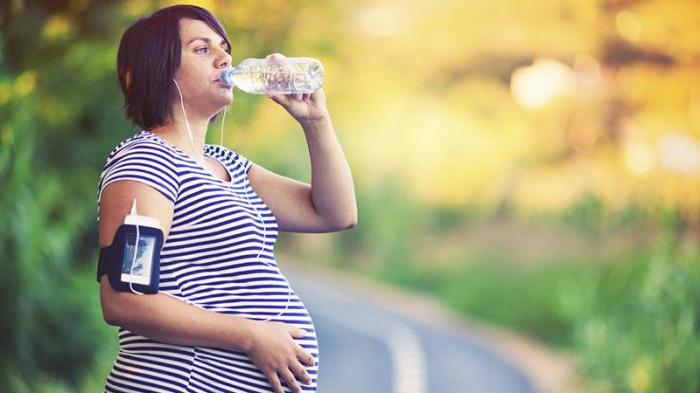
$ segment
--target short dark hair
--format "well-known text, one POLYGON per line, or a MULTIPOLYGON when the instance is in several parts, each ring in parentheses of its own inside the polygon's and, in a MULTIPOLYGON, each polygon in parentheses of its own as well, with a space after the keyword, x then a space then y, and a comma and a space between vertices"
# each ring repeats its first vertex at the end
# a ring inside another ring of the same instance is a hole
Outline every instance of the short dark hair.
POLYGON ((223 28, 216 18, 206 9, 192 5, 176 5, 161 9, 148 16, 140 18, 126 30, 122 36, 117 56, 117 72, 119 81, 125 100, 124 104, 127 116, 136 125, 144 129, 150 129, 164 124, 171 115, 171 104, 177 96, 176 88, 172 81, 181 62, 181 44, 179 28, 179 19, 186 18, 201 20, 223 37, 227 44, 227 52, 231 55, 231 45, 223 28))

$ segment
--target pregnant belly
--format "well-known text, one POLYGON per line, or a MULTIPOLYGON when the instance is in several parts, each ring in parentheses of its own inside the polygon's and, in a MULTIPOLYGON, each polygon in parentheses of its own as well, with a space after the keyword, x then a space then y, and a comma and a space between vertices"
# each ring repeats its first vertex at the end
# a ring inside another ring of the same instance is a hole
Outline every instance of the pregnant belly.
MULTIPOLYGON (((245 352, 229 351, 205 347, 196 347, 190 382, 193 388, 201 388, 203 392, 209 391, 226 392, 236 392, 260 389, 266 392, 273 392, 273 388, 264 374, 250 359, 245 352)), ((317 391, 318 375, 318 353, 315 351, 316 364, 312 367, 304 366, 312 380, 308 385, 297 379, 304 392, 317 391)), ((292 392, 291 388, 280 378, 285 392, 292 392)))
MULTIPOLYGON (((252 264, 246 267, 237 264, 238 271, 229 271, 216 277, 212 271, 201 271, 195 277, 191 276, 184 280, 178 280, 179 291, 188 303, 223 314, 241 317, 263 323, 270 322, 279 322, 302 329, 307 332, 304 337, 293 338, 302 348, 314 357, 315 365, 311 367, 304 366, 312 380, 311 384, 305 385, 300 383, 304 391, 315 391, 320 358, 315 326, 310 314, 305 305, 279 270, 271 272, 267 266, 252 264)), ((246 353, 206 347, 196 347, 192 381, 196 384, 202 384, 201 391, 227 391, 223 386, 240 386, 232 391, 246 391, 243 387, 246 383, 264 391, 273 391, 265 376, 249 358, 246 353), (203 383, 207 378, 211 381, 218 381, 222 386, 210 386, 203 383)))
MULTIPOLYGON (((272 393, 274 391, 266 376, 251 360, 245 352, 207 347, 192 347, 172 345, 158 342, 122 329, 120 333, 120 350, 106 381, 105 392, 123 393, 123 388, 132 388, 128 391, 139 391, 138 386, 158 387, 174 393, 212 392, 235 393, 252 391, 272 393)), ((316 392, 318 383, 318 368, 319 360, 315 332, 308 327, 309 334, 304 339, 294 339, 313 355, 317 362, 313 367, 304 366, 312 380, 308 384, 298 381, 304 392, 316 392)), ((291 388, 281 379, 284 392, 292 392, 291 388)))
MULTIPOLYGON (((277 295, 269 293, 263 298, 246 299, 246 296, 241 296, 240 301, 230 304, 206 304, 206 308, 214 311, 258 321, 263 323, 280 322, 306 330, 306 336, 298 338, 293 338, 300 346, 315 358, 315 366, 304 366, 312 380, 308 385, 298 380, 304 392, 315 392, 317 388, 317 382, 319 363, 319 348, 314 324, 309 313, 301 299, 293 292, 287 308, 287 294, 277 295)), ((223 387, 228 386, 235 392, 253 388, 274 392, 266 377, 244 352, 223 350, 215 348, 201 347, 196 347, 192 376, 192 383, 194 388, 200 387, 205 391, 228 391, 223 387)), ((293 390, 282 381, 285 393, 293 390)))
MULTIPOLYGON (((168 382, 172 392, 217 392, 230 393, 248 391, 273 392, 272 387, 264 374, 252 361, 245 352, 226 349, 199 346, 191 347, 167 344, 121 329, 120 334, 120 351, 117 363, 109 376, 116 385, 121 377, 127 381, 139 379, 153 370, 156 364, 158 378, 168 376, 168 382), (175 384, 183 390, 174 389, 175 384)), ((284 310, 284 302, 281 309, 270 310, 242 302, 233 307, 214 306, 210 304, 202 307, 218 312, 262 322, 269 317, 273 318, 268 322, 280 322, 303 329, 308 333, 302 338, 293 338, 300 346, 315 358, 314 366, 304 366, 312 381, 308 384, 298 381, 304 392, 316 392, 320 357, 315 327, 308 311, 297 295, 293 293, 288 309, 284 310)), ((285 392, 292 392, 291 388, 281 379, 282 384, 285 392)))

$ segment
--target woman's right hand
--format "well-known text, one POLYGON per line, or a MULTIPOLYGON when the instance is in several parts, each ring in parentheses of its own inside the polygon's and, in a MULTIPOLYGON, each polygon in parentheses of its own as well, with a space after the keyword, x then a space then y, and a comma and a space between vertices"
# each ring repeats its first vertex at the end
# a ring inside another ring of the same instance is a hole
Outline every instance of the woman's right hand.
POLYGON ((254 363, 258 366, 271 383, 275 393, 284 393, 280 378, 296 393, 302 393, 301 387, 295 377, 307 384, 312 381, 304 365, 315 366, 315 360, 312 355, 300 346, 293 338, 300 338, 307 334, 304 330, 289 324, 279 322, 251 321, 255 323, 251 331, 251 337, 249 346, 246 352, 254 363))

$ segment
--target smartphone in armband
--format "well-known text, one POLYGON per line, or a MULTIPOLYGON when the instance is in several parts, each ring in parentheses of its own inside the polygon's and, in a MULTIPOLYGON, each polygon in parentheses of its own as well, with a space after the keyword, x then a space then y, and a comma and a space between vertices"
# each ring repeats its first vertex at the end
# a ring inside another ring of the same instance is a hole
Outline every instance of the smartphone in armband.
POLYGON ((99 283, 101 275, 106 274, 113 289, 119 291, 152 294, 158 292, 160 271, 160 253, 163 243, 163 233, 159 221, 152 217, 137 215, 135 201, 130 214, 126 216, 124 222, 118 229, 111 245, 100 249, 100 254, 98 264, 97 279, 99 283))

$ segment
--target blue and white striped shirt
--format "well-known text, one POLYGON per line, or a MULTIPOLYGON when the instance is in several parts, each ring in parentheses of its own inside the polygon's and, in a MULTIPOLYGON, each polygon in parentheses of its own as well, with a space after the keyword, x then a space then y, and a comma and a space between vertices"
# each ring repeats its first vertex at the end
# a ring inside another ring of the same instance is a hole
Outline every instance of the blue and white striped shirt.
MULTIPOLYGON (((169 233, 161 251, 159 291, 192 305, 216 312, 257 320, 264 320, 285 310, 290 289, 293 298, 284 314, 271 320, 296 326, 307 331, 306 336, 294 339, 315 358, 317 364, 306 369, 312 380, 310 384, 299 383, 305 392, 316 392, 319 361, 319 349, 313 321, 303 302, 290 287, 275 261, 274 248, 278 233, 277 221, 271 211, 251 187, 247 175, 252 163, 245 157, 222 146, 205 144, 204 154, 219 161, 228 171, 231 181, 225 181, 215 176, 179 148, 152 132, 144 130, 120 142, 108 156, 98 183, 97 212, 99 221, 100 197, 105 187, 115 181, 130 180, 148 184, 174 203, 174 215, 169 233)), ((244 352, 208 347, 174 345, 156 341, 119 327, 119 350, 105 384, 105 392, 267 392, 274 392, 266 377, 244 352)), ((293 391, 281 379, 285 392, 293 391)))

